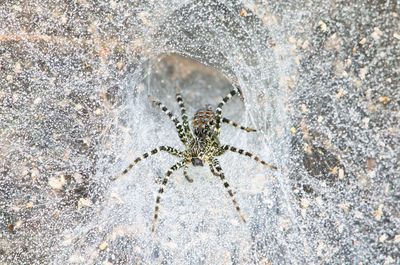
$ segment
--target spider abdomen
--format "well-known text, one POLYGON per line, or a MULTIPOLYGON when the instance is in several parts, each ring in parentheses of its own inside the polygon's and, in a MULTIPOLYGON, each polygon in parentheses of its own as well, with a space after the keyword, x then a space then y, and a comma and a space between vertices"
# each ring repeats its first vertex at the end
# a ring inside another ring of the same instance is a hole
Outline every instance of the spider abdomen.
POLYGON ((213 129, 213 128, 215 124, 215 114, 211 108, 202 108, 197 111, 194 116, 192 122, 193 129, 196 136, 201 137, 202 137, 206 136, 207 132, 213 129))

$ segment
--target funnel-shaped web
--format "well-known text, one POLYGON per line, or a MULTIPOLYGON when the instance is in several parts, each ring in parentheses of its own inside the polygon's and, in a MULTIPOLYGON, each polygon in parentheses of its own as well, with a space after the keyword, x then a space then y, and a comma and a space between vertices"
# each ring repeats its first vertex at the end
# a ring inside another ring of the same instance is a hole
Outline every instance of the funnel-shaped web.
POLYGON ((90 1, 6 1, 0 5, 0 150, 0 264, 15 264, 399 264, 399 147, 400 57, 399 5, 394 1, 367 3, 360 1, 229 1, 90 1), (209 166, 181 168, 169 176, 160 201, 156 230, 152 232, 156 198, 166 172, 182 159, 162 150, 137 163, 124 175, 114 181, 137 157, 160 146, 167 146, 174 150, 185 151, 173 121, 148 99, 160 100, 182 123, 181 110, 175 96, 178 89, 184 100, 189 126, 197 110, 209 105, 214 110, 233 87, 240 87, 241 93, 222 107, 222 117, 255 130, 251 133, 223 122, 219 138, 221 144, 237 148, 220 156, 212 169, 217 175, 220 167, 246 222, 242 221, 223 182, 212 173, 209 166), (238 154, 240 148, 277 167, 273 170, 248 156, 238 154))

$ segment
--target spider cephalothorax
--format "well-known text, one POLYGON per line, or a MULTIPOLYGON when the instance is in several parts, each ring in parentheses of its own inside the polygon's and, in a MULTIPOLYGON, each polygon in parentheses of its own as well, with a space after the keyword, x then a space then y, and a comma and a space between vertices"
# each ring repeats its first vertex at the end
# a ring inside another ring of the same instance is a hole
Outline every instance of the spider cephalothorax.
POLYGON ((182 167, 185 178, 190 182, 194 181, 188 176, 187 171, 190 164, 194 166, 203 166, 208 162, 212 174, 220 178, 228 192, 242 220, 246 222, 235 199, 233 194, 216 157, 221 155, 228 150, 237 153, 248 156, 256 161, 273 169, 277 168, 265 162, 259 158, 248 152, 229 145, 220 145, 219 138, 221 123, 224 122, 248 132, 252 132, 256 130, 242 126, 225 118, 222 118, 222 106, 226 103, 235 95, 239 93, 239 89, 235 87, 218 105, 214 113, 209 105, 197 111, 192 120, 193 134, 189 126, 188 119, 181 95, 177 93, 176 98, 181 110, 182 118, 182 123, 160 102, 150 98, 150 100, 164 111, 174 123, 180 139, 187 149, 183 152, 168 146, 160 146, 148 152, 137 158, 118 176, 113 179, 115 180, 125 174, 138 162, 160 151, 165 151, 182 159, 170 168, 165 175, 158 193, 156 201, 155 212, 152 230, 154 231, 158 215, 159 205, 161 197, 170 175, 175 171, 182 167))

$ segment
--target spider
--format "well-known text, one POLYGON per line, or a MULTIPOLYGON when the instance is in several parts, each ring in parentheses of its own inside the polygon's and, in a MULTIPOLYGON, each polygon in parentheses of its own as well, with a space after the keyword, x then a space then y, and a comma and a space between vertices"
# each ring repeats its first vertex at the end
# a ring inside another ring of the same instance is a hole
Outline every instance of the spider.
POLYGON ((164 177, 156 199, 155 211, 152 230, 154 232, 158 216, 160 200, 170 176, 173 172, 183 167, 183 173, 187 181, 191 183, 194 181, 188 175, 187 171, 190 164, 194 166, 203 166, 207 162, 213 175, 220 178, 232 200, 235 207, 243 222, 246 222, 234 197, 234 195, 225 177, 219 162, 216 157, 220 156, 227 151, 231 151, 243 155, 245 155, 258 162, 273 169, 277 169, 276 167, 267 163, 256 156, 242 149, 229 145, 221 145, 219 141, 221 122, 227 123, 237 128, 250 132, 257 131, 248 127, 244 127, 226 118, 222 118, 222 107, 235 95, 240 93, 239 89, 235 87, 227 96, 225 96, 219 104, 214 112, 209 105, 204 108, 199 109, 195 114, 192 120, 192 132, 189 126, 188 118, 181 94, 177 90, 176 99, 180 107, 182 118, 182 123, 169 111, 167 107, 160 102, 150 97, 148 98, 163 111, 174 123, 180 139, 187 149, 184 151, 180 151, 172 147, 166 146, 160 146, 136 158, 120 175, 113 179, 116 180, 127 173, 139 162, 161 151, 167 152, 182 159, 171 167, 167 172, 164 177))

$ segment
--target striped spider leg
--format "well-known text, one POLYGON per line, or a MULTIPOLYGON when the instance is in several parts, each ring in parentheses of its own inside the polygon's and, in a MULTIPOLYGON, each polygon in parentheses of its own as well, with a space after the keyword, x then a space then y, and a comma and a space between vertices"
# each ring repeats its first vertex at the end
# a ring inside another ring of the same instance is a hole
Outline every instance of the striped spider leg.
POLYGON ((184 176, 188 182, 192 183, 193 181, 193 179, 189 177, 187 171, 188 171, 188 167, 190 167, 187 165, 191 163, 189 163, 185 165, 183 170, 184 174, 184 176))
MULTIPOLYGON (((222 115, 222 107, 235 95, 240 93, 239 89, 235 86, 233 90, 231 90, 229 94, 223 98, 221 102, 218 105, 215 112, 215 123, 216 121, 214 132, 215 130, 216 137, 219 137, 221 125, 222 115)), ((231 125, 235 124, 233 123, 233 121, 231 125)))
POLYGON ((275 170, 277 169, 277 167, 269 164, 262 160, 258 157, 248 152, 243 150, 244 149, 239 149, 235 147, 228 145, 222 145, 221 148, 222 149, 226 151, 227 150, 238 153, 242 155, 245 155, 258 162, 275 170))
POLYGON ((157 153, 161 151, 165 151, 169 153, 178 157, 184 157, 184 153, 174 148, 167 146, 159 146, 151 151, 143 154, 142 156, 138 157, 119 175, 114 178, 114 182, 116 180, 130 171, 132 168, 134 166, 139 162, 147 158, 151 155, 157 154, 157 153))
POLYGON ((190 141, 192 137, 190 130, 188 131, 186 131, 182 125, 174 115, 168 109, 165 105, 158 101, 150 97, 149 98, 155 105, 159 106, 160 109, 168 115, 168 116, 174 123, 180 139, 185 146, 188 146, 189 142, 187 141, 190 141))
POLYGON ((190 130, 188 119, 188 117, 186 114, 186 108, 185 108, 183 100, 181 94, 176 89, 176 99, 181 110, 181 115, 183 123, 184 130, 187 136, 190 137, 190 140, 193 140, 193 138, 192 134, 190 130))
POLYGON ((222 180, 223 184, 231 198, 234 205, 243 222, 247 222, 246 221, 240 210, 240 208, 234 197, 233 193, 230 187, 230 186, 226 180, 223 172, 218 160, 215 158, 211 158, 210 160, 211 164, 210 165, 210 169, 213 174, 217 176, 222 180), (216 172, 213 170, 214 168, 216 171, 216 172))
POLYGON ((223 122, 227 123, 237 128, 244 130, 248 132, 256 132, 256 130, 249 127, 245 127, 238 124, 224 117, 222 118, 222 122, 223 122))
POLYGON ((185 158, 171 167, 167 172, 164 177, 163 181, 159 190, 158 193, 156 201, 154 218, 153 223, 152 230, 154 233, 155 227, 155 225, 157 221, 158 217, 159 203, 160 203, 161 195, 164 191, 164 189, 168 181, 169 177, 173 172, 186 165, 187 163, 187 162, 186 158, 185 158))

